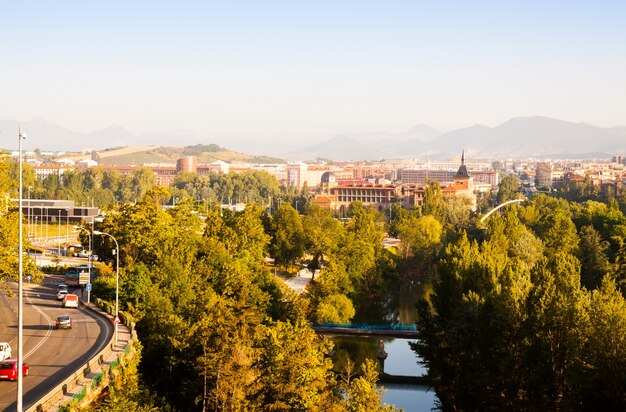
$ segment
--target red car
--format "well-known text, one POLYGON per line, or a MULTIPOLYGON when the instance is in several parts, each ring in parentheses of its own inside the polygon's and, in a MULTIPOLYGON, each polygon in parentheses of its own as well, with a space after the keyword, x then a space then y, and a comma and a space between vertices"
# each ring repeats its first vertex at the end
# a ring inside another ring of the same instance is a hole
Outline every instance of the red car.
MULTIPOLYGON (((13 380, 17 380, 17 360, 7 360, 0 362, 0 379, 13 380)), ((28 376, 29 372, 29 367, 26 363, 22 363, 22 376, 28 376)))

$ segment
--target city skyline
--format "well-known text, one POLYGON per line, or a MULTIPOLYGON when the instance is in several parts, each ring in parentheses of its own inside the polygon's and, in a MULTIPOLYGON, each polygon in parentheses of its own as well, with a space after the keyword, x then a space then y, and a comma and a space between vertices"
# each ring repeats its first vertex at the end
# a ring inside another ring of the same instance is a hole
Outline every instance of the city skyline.
MULTIPOLYGON (((623 108, 626 104, 626 60, 620 42, 626 35, 623 22, 626 6, 616 2, 601 2, 590 5, 566 2, 509 4, 442 2, 423 4, 412 2, 318 2, 307 4, 274 1, 261 3, 248 2, 212 3, 110 2, 100 5, 69 1, 31 6, 18 2, 4 7, 0 40, 4 54, 1 79, 0 118, 24 121, 39 117, 76 131, 91 132, 116 124, 136 134, 188 129, 219 143, 229 141, 238 144, 294 138, 319 139, 344 133, 402 132, 422 123, 444 132, 481 123, 493 127, 515 117, 537 115, 607 127, 626 124, 623 108)), ((164 140, 152 144, 172 144, 164 140)))

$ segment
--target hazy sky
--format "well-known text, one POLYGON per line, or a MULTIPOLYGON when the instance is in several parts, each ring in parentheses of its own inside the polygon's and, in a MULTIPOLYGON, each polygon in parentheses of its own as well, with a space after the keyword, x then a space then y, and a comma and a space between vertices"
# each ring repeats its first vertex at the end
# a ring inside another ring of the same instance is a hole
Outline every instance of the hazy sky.
POLYGON ((421 122, 443 131, 479 123, 494 126, 516 116, 539 115, 609 127, 626 123, 626 1, 396 1, 392 0, 180 1, 5 1, 0 9, 0 118, 25 121, 37 116, 71 129, 86 132, 118 124, 135 133, 188 128, 214 136, 257 139, 287 135, 329 135, 346 132, 404 131, 421 122))

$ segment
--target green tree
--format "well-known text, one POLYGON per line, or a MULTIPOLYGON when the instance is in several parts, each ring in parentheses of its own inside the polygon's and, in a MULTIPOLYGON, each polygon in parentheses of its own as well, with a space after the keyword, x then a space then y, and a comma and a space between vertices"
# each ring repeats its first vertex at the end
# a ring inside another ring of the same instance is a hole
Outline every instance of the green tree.
POLYGON ((496 203, 501 204, 509 200, 517 199, 522 197, 520 192, 521 185, 517 176, 512 174, 508 174, 503 176, 498 186, 498 192, 496 198, 496 203))
POLYGON ((560 252, 566 253, 573 253, 577 250, 579 241, 575 226, 571 219, 566 212, 556 210, 547 213, 540 218, 538 223, 537 232, 538 237, 542 240, 548 253, 553 254, 560 252))
POLYGON ((472 201, 468 196, 454 196, 444 199, 446 221, 453 229, 457 230, 469 228, 472 209, 473 206, 472 201))
POLYGON ((590 322, 588 302, 590 297, 580 286, 580 264, 575 257, 562 252, 557 254, 550 260, 546 259, 533 270, 531 281, 535 285, 528 299, 529 311, 528 348, 526 357, 528 378, 528 401, 533 409, 560 410, 574 407, 567 403, 577 396, 576 379, 584 370, 585 349, 590 329, 590 322))
POLYGON ((585 226, 581 229, 580 236, 580 240, 578 252, 578 256, 581 263, 581 282, 589 291, 596 288, 601 284, 603 277, 612 272, 612 268, 610 263, 606 254, 609 244, 601 238, 600 234, 591 226, 585 226))
POLYGON ((381 272, 380 261, 383 254, 382 242, 383 238, 382 225, 378 224, 381 218, 380 213, 371 207, 366 208, 359 202, 354 202, 350 209, 350 219, 345 228, 346 233, 336 258, 345 265, 345 271, 354 289, 354 295, 347 294, 355 301, 362 299, 367 296, 372 297, 382 292, 382 285, 383 281, 381 272))
POLYGON ((437 220, 443 224, 445 223, 446 219, 445 213, 446 209, 440 184, 436 181, 428 181, 424 191, 424 196, 422 208, 422 215, 433 215, 437 220))
POLYGON ((135 200, 142 199, 148 190, 156 185, 156 179, 153 172, 149 169, 138 169, 133 171, 132 176, 132 183, 134 191, 135 200))
POLYGON ((433 258, 441 246, 443 230, 443 225, 431 215, 426 215, 419 218, 413 218, 405 220, 399 228, 399 237, 402 242, 400 248, 402 255, 405 259, 412 258, 416 258, 420 261, 427 261, 433 258))
POLYGON ((611 280, 605 279, 600 287, 592 292, 589 316, 590 333, 585 352, 590 355, 585 359, 586 365, 578 380, 581 387, 578 391, 576 399, 578 409, 591 410, 601 405, 608 410, 626 410, 626 399, 624 392, 626 381, 626 302, 611 280))
POLYGON ((302 219, 302 226, 304 231, 306 250, 312 257, 311 261, 308 267, 313 273, 317 270, 322 268, 326 256, 332 256, 337 252, 340 240, 343 235, 343 226, 334 218, 329 210, 316 205, 311 205, 306 208, 306 213, 302 219))
POLYGON ((346 395, 346 410, 352 412, 372 411, 387 412, 392 412, 397 410, 395 407, 387 405, 381 406, 384 389, 377 388, 378 373, 377 368, 373 360, 367 359, 361 367, 361 375, 355 379, 349 381, 344 387, 346 395))
POLYGON ((342 294, 332 294, 322 298, 317 307, 316 312, 316 318, 317 322, 345 323, 349 323, 355 314, 355 310, 351 300, 346 296, 342 294))
POLYGON ((285 268, 290 267, 299 259, 303 257, 305 249, 305 235, 301 219, 297 211, 291 205, 286 204, 281 206, 273 217, 271 221, 272 240, 270 246, 270 252, 278 264, 283 264, 285 268))
POLYGON ((330 351, 331 346, 325 339, 321 338, 307 325, 303 323, 292 324, 280 322, 270 326, 260 325, 257 330, 257 340, 261 351, 257 366, 264 372, 258 378, 259 389, 255 396, 264 410, 282 410, 286 411, 301 410, 322 411, 334 409, 333 405, 337 404, 337 399, 332 390, 336 383, 331 369, 333 364, 324 356, 330 351))

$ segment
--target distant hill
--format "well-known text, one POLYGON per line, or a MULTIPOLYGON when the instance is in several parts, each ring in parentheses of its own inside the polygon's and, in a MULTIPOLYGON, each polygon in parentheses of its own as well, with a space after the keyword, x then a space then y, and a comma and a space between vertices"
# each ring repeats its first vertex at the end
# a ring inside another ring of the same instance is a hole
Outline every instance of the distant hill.
POLYGON ((285 157, 289 159, 298 160, 322 158, 339 161, 362 160, 375 160, 383 158, 393 158, 404 157, 401 152, 420 153, 427 149, 429 144, 442 133, 426 125, 419 124, 405 132, 395 133, 380 132, 376 133, 356 133, 339 135, 327 141, 288 153, 285 157))
POLYGON ((483 126, 475 126, 446 133, 435 140, 434 145, 439 151, 448 152, 464 147, 471 153, 475 155, 490 155, 516 157, 521 156, 527 156, 540 157, 554 154, 576 156, 589 156, 601 153, 609 154, 622 153, 626 152, 626 132, 617 128, 601 128, 583 123, 574 123, 543 117, 536 116, 514 118, 494 128, 483 126))
MULTIPOLYGON (((253 156, 225 149, 215 145, 200 145, 180 147, 160 146, 131 146, 107 149, 97 152, 100 159, 98 163, 108 165, 132 165, 155 164, 175 164, 178 159, 185 156, 195 156, 199 164, 207 164, 219 160, 225 161, 231 163, 243 162, 256 164, 261 163, 284 163, 283 159, 272 158, 261 156, 253 156)), ((92 157, 90 153, 70 154, 64 153, 61 157, 71 159, 75 161, 92 157)))
POLYGON ((361 143, 352 138, 344 136, 338 136, 332 140, 314 145, 304 149, 288 154, 286 158, 292 160, 306 159, 307 160, 314 160, 320 158, 338 161, 353 161, 376 158, 380 158, 380 151, 374 146, 361 143))
POLYGON ((198 146, 177 147, 161 146, 152 146, 150 147, 139 147, 144 150, 135 150, 124 153, 109 155, 106 151, 98 152, 101 159, 101 164, 116 165, 137 165, 153 163, 168 164, 175 164, 178 159, 182 157, 192 155, 197 157, 198 163, 205 164, 211 163, 217 160, 229 162, 253 162, 255 157, 221 148, 217 151, 204 151, 198 150, 198 146))
POLYGON ((383 139, 369 143, 353 138, 350 145, 345 144, 345 136, 338 136, 323 143, 310 146, 289 154, 289 158, 302 160, 320 157, 335 160, 345 160, 357 158, 364 160, 423 157, 428 153, 432 158, 456 156, 463 148, 470 156, 481 157, 561 157, 592 158, 609 157, 615 154, 626 154, 626 127, 601 128, 585 123, 573 123, 539 116, 514 118, 496 127, 477 125, 444 133, 431 140, 412 138, 398 138, 399 135, 388 135, 383 139))
MULTIPOLYGON (((404 132, 348 133, 303 147, 303 141, 293 136, 277 137, 273 140, 257 139, 247 144, 241 140, 237 144, 244 151, 254 151, 261 155, 272 153, 281 158, 310 161, 318 158, 347 161, 418 158, 451 158, 464 149, 469 156, 479 157, 592 158, 608 158, 613 155, 626 153, 626 127, 601 128, 585 123, 575 123, 538 116, 514 118, 496 127, 477 125, 442 133, 424 124, 417 125, 404 132), (253 147, 263 147, 265 151, 255 151, 253 147)), ((210 162, 215 160, 264 162, 281 161, 275 157, 255 157, 222 147, 208 135, 185 129, 135 135, 122 127, 115 125, 100 130, 87 133, 76 132, 54 124, 39 117, 30 121, 19 123, 12 120, 0 120, 1 143, 5 149, 17 150, 17 131, 20 124, 28 135, 26 147, 30 150, 81 152, 99 151, 100 158, 116 164, 171 163, 186 154, 197 154, 200 162, 210 162), (107 147, 133 147, 125 153, 110 154, 105 151, 107 147), (136 146, 149 147, 139 151, 136 146)), ((230 145, 236 146, 236 140, 229 140, 230 145)))

